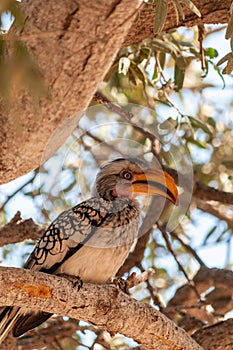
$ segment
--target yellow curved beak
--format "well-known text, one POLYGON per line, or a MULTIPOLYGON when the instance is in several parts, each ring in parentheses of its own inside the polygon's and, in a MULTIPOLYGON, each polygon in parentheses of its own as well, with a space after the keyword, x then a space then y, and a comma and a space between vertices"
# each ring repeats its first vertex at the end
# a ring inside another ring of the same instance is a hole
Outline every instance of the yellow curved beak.
POLYGON ((143 173, 135 174, 132 182, 131 191, 136 195, 149 194, 153 194, 160 195, 170 200, 173 204, 177 205, 178 193, 177 187, 173 178, 169 174, 164 171, 157 169, 146 169, 143 173))

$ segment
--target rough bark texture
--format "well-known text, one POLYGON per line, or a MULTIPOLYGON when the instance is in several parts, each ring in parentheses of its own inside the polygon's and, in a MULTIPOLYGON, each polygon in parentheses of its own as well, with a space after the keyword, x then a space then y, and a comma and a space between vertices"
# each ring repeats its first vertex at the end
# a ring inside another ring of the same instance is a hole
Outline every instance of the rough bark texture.
MULTIPOLYGON (((60 146, 72 130, 80 116, 79 112, 87 107, 95 91, 98 84, 102 79, 110 66, 116 53, 122 45, 128 45, 153 36, 153 25, 155 9, 147 5, 140 11, 140 15, 129 31, 135 16, 139 1, 125 0, 102 0, 91 4, 83 0, 46 1, 32 0, 24 0, 24 6, 26 17, 26 24, 24 30, 16 34, 28 46, 44 75, 52 97, 52 100, 43 100, 35 107, 27 93, 23 91, 12 92, 14 103, 7 112, 0 109, 0 122, 2 126, 0 133, 1 154, 0 159, 0 183, 5 183, 39 166, 46 144, 54 131, 68 117, 77 113, 76 117, 69 121, 58 130, 46 155, 47 158, 60 146)), ((170 1, 166 23, 164 29, 174 28, 181 25, 190 26, 202 21, 202 23, 227 23, 229 18, 229 11, 231 0, 222 1, 196 0, 194 2, 202 14, 202 19, 197 19, 196 15, 185 9, 186 17, 184 21, 177 23, 174 10, 170 1)))
POLYGON ((77 113, 76 117, 69 121, 58 130, 51 146, 47 152, 45 158, 49 157, 65 140, 75 127, 80 116, 80 112, 87 107, 99 83, 105 75, 122 43, 135 16, 139 1, 135 0, 102 0, 90 3, 85 0, 48 1, 44 0, 24 0, 23 5, 26 17, 25 28, 19 33, 13 33, 26 44, 41 69, 50 92, 51 98, 42 100, 36 105, 31 100, 26 90, 16 88, 11 90, 11 106, 7 111, 0 107, 0 123, 2 127, 0 133, 1 154, 0 163, 0 183, 5 183, 39 166, 46 144, 54 131, 64 120, 77 113))
MULTIPOLYGON (((232 0, 224 0, 226 1, 218 0, 213 1, 205 0, 192 0, 201 13, 203 18, 200 19, 192 12, 186 7, 182 5, 185 14, 185 18, 183 21, 180 17, 178 24, 175 14, 174 7, 171 0, 169 3, 166 21, 163 30, 167 30, 175 28, 182 26, 189 27, 196 25, 198 23, 209 24, 213 24, 228 23, 230 14, 229 11, 231 4, 232 0)), ((127 46, 132 44, 154 36, 153 27, 154 29, 154 20, 156 8, 148 5, 145 5, 141 10, 139 15, 137 21, 135 21, 128 34, 123 45, 127 46)))
POLYGON ((210 350, 214 349, 223 350, 232 350, 233 348, 233 319, 229 319, 227 320, 205 328, 201 329, 194 334, 193 337, 198 343, 202 345, 205 350, 210 350), (211 343, 208 339, 212 339, 211 343))
POLYGON ((45 230, 46 229, 42 227, 37 224, 35 224, 33 220, 29 219, 25 220, 21 218, 20 212, 17 212, 16 214, 9 223, 0 228, 0 247, 4 246, 5 245, 19 242, 23 241, 27 239, 37 240, 41 237, 45 230))
POLYGON ((113 334, 120 333, 134 339, 138 342, 143 345, 144 349, 153 350, 157 348, 161 350, 201 350, 202 348, 182 329, 178 327, 165 316, 147 304, 134 300, 111 285, 91 285, 85 283, 79 292, 75 291, 71 283, 65 279, 50 275, 21 269, 9 268, 0 267, 0 306, 7 305, 11 305, 22 306, 36 310, 41 310, 71 317, 77 319, 81 319, 85 321, 90 322, 113 334), (4 293, 7 289, 8 293, 4 293))

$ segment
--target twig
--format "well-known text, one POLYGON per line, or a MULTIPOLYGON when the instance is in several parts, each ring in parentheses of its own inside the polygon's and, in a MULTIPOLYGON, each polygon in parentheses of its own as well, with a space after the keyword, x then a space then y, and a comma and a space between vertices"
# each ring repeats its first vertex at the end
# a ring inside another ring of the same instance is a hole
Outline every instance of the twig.
MULTIPOLYGON (((156 305, 161 309, 163 307, 159 298, 155 293, 155 288, 151 286, 150 282, 148 281, 150 280, 146 280, 147 288, 150 293, 150 295, 155 305, 156 305)), ((141 270, 141 271, 145 271, 141 263, 140 266, 139 266, 141 270)))
POLYGON ((205 30, 204 29, 204 25, 203 23, 199 21, 198 26, 198 39, 200 46, 200 53, 201 67, 204 72, 206 70, 205 55, 204 56, 203 42, 205 30))
POLYGON ((150 132, 150 131, 143 128, 132 122, 132 120, 131 120, 134 116, 133 114, 125 110, 118 106, 114 103, 110 101, 104 96, 99 92, 96 92, 93 98, 95 101, 106 106, 108 109, 116 113, 122 117, 136 130, 140 132, 148 138, 151 142, 151 151, 155 156, 158 160, 162 166, 162 162, 158 152, 156 148, 158 148, 157 145, 158 141, 155 135, 150 132))
POLYGON ((227 249, 226 253, 225 266, 227 267, 229 265, 231 258, 231 246, 232 232, 230 232, 229 237, 227 240, 227 241, 226 245, 227 243, 226 251, 227 249))
POLYGON ((26 186, 34 180, 39 171, 39 168, 38 168, 34 170, 32 175, 31 178, 30 178, 22 185, 18 188, 11 194, 9 195, 1 206, 0 208, 0 212, 4 209, 7 203, 19 192, 26 186))
POLYGON ((201 301, 202 299, 194 284, 193 280, 192 279, 191 281, 187 274, 182 265, 179 261, 172 247, 167 233, 164 227, 162 226, 157 222, 157 226, 158 228, 161 232, 166 243, 166 246, 169 252, 171 253, 175 260, 179 268, 179 269, 184 275, 187 280, 189 285, 191 286, 195 293, 198 299, 199 300, 201 301))
POLYGON ((170 232, 171 236, 172 236, 182 244, 182 246, 184 246, 187 251, 190 252, 200 265, 201 266, 202 266, 206 267, 205 263, 203 261, 198 255, 194 249, 189 245, 184 242, 180 237, 180 236, 173 231, 170 232))
POLYGON ((134 287, 146 281, 155 274, 155 270, 152 268, 148 268, 150 269, 146 270, 137 276, 136 277, 136 273, 134 272, 128 277, 126 281, 127 281, 127 287, 130 288, 134 287))
POLYGON ((96 92, 94 96, 93 95, 93 100, 99 103, 100 104, 104 105, 111 111, 121 116, 128 121, 131 121, 134 115, 131 113, 123 109, 115 104, 111 102, 103 95, 99 92, 96 92))

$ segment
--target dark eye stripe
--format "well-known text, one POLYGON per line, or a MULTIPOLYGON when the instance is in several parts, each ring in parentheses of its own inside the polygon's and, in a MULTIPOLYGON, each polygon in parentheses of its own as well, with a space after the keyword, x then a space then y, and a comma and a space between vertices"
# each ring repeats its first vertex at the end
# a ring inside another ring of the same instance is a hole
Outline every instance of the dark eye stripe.
POLYGON ((173 193, 165 186, 160 183, 159 183, 155 181, 140 180, 133 182, 133 184, 137 184, 138 183, 152 185, 154 187, 156 187, 162 190, 163 192, 168 194, 174 201, 175 203, 176 201, 176 199, 173 193))

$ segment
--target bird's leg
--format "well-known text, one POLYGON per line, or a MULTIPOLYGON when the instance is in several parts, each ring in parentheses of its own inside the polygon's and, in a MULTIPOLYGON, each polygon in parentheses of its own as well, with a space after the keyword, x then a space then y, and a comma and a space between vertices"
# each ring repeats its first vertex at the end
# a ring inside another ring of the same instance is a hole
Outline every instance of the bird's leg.
POLYGON ((65 273, 60 273, 58 274, 57 275, 57 276, 62 277, 66 279, 72 283, 74 289, 75 288, 77 287, 78 291, 82 288, 83 284, 83 282, 79 276, 69 275, 65 273))
POLYGON ((121 277, 113 277, 110 282, 110 283, 115 285, 123 292, 127 294, 129 294, 129 288, 128 281, 124 279, 121 277))

